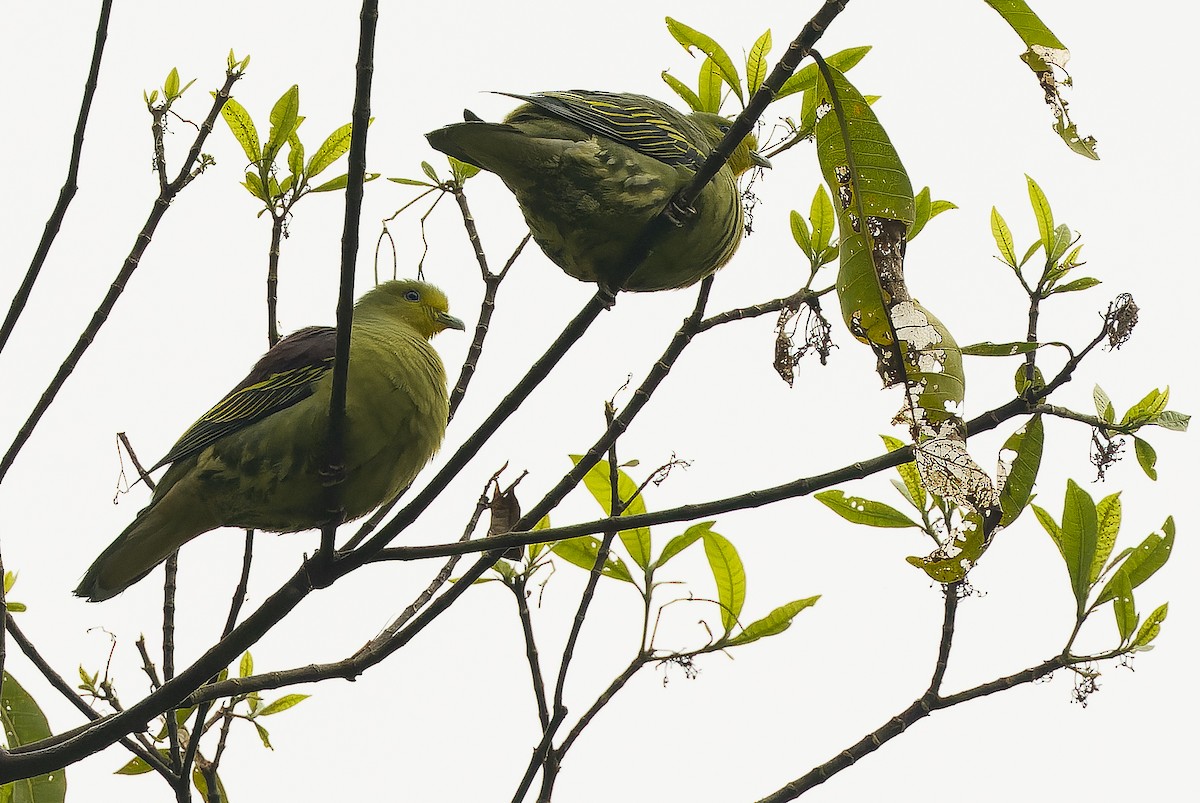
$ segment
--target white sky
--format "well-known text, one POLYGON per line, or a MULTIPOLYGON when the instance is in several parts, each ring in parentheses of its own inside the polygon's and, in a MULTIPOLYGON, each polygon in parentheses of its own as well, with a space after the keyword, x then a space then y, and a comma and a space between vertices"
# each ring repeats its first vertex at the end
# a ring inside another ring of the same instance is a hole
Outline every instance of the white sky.
MULTIPOLYGON (((1194 85, 1194 12, 1132 11, 1127 4, 1043 0, 1034 6, 1072 50, 1072 112, 1082 131, 1099 137, 1103 162, 1072 156, 1054 135, 1017 39, 984 3, 852 2, 820 43, 826 53, 865 43, 876 48, 850 76, 862 92, 884 96, 876 107, 913 180, 961 207, 933 222, 908 252, 908 286, 964 343, 1020 338, 1025 315, 1016 286, 994 259, 987 214, 996 204, 1025 245, 1035 236, 1023 172, 1040 181, 1057 218, 1083 234, 1087 269, 1105 285, 1046 304, 1044 338, 1085 342, 1109 298, 1130 291, 1143 311, 1132 343, 1088 360, 1055 402, 1090 413, 1092 384, 1100 381, 1122 411, 1155 386, 1172 385, 1172 409, 1195 412, 1198 385, 1180 344, 1197 286, 1188 239, 1198 211, 1190 107, 1177 93, 1194 85)), ((902 559, 929 550, 913 531, 852 528, 811 499, 795 501, 718 518, 715 529, 736 542, 747 568, 750 620, 793 598, 824 595, 786 634, 702 663, 698 680, 647 669, 622 692, 568 755, 555 800, 755 800, 835 755, 908 705, 927 686, 940 626, 941 593, 902 559)), ((266 345, 263 294, 269 227, 238 182, 245 156, 221 123, 205 148, 219 163, 175 201, 117 309, 0 488, 4 564, 22 575, 12 597, 30 605, 20 622, 65 676, 102 667, 115 634, 112 672, 126 702, 145 692, 133 643, 141 632, 157 645, 161 608, 160 573, 102 606, 69 595, 83 569, 148 499, 143 487, 111 504, 120 468, 113 433, 124 430, 150 462, 241 376, 266 345)), ((1172 608, 1155 651, 1135 660, 1136 674, 1109 664, 1086 711, 1071 703, 1068 673, 939 713, 807 796, 810 801, 917 799, 954 790, 980 803, 1085 794, 1096 800, 1194 801, 1196 604, 1190 499, 1197 465, 1184 435, 1153 430, 1161 481, 1147 481, 1129 453, 1104 486, 1091 484, 1087 430, 1052 421, 1038 502, 1059 516, 1068 475, 1098 497, 1124 489, 1121 546, 1133 546, 1173 512, 1180 534, 1172 562, 1136 594, 1143 615, 1168 598, 1172 608)), ((267 111, 283 90, 298 82, 308 152, 350 115, 358 20, 348 5, 209 2, 201 6, 123 3, 114 12, 76 198, 21 324, 4 354, 0 427, 7 445, 116 274, 156 194, 142 90, 158 86, 172 66, 196 82, 179 111, 201 119, 230 47, 253 62, 234 92, 266 132, 267 111)), ((504 590, 493 584, 472 591, 414 643, 352 685, 330 680, 300 707, 267 721, 277 751, 265 753, 250 727, 236 728, 221 774, 233 799, 508 800, 539 736, 514 606, 504 590)), ((814 2, 737 9, 720 3, 615 3, 587 9, 554 3, 387 5, 379 23, 369 170, 418 178, 421 159, 443 165, 421 134, 459 118, 463 107, 497 120, 513 103, 484 91, 596 88, 673 97, 657 75, 665 68, 692 84, 696 67, 665 31, 665 13, 711 34, 736 56, 770 26, 778 55, 818 5, 814 2)), ((770 319, 725 326, 698 339, 619 447, 649 469, 676 453, 694 464, 647 494, 651 510, 761 488, 877 455, 900 396, 879 392, 872 356, 837 325, 831 366, 805 361, 792 391, 773 374, 770 319)), ((520 488, 528 506, 601 431, 603 404, 631 372, 639 382, 694 301, 686 291, 622 298, 403 541, 435 543, 456 538, 485 479, 504 462, 530 473, 520 488)), ((95 25, 93 4, 9 4, 0 39, 5 88, 2 298, 16 289, 61 186, 95 25)), ((1034 665, 1058 652, 1071 628, 1072 602, 1060 557, 1030 514, 1001 536, 970 579, 981 595, 963 602, 945 691, 955 691, 1034 665)), ((591 294, 530 247, 506 284, 475 384, 448 435, 447 452, 466 436, 591 294)), ((343 658, 377 632, 437 571, 424 564, 370 568, 310 599, 253 650, 260 672, 343 658)), ((787 211, 807 208, 819 176, 811 145, 791 149, 759 185, 754 234, 715 282, 712 312, 791 293, 807 271, 788 234, 787 211)), ((301 202, 282 251, 281 329, 333 322, 342 199, 328 194, 301 202)), ((230 531, 201 538, 182 552, 180 664, 205 647, 220 629, 239 565, 241 537, 230 531)), ((566 704, 577 715, 627 660, 638 632, 635 594, 605 581, 578 651, 566 704)), ((427 271, 470 325, 483 291, 454 207, 447 201, 430 217, 427 271)), ((117 747, 68 770, 71 799, 169 800, 157 776, 111 777, 126 758, 117 747)), ((468 185, 484 244, 497 267, 523 233, 515 203, 493 176, 468 185)), ((252 610, 316 545, 316 536, 259 537, 248 605, 252 610)), ((551 579, 536 615, 550 675, 585 573, 566 566, 551 579)), ((368 288, 376 223, 412 197, 412 189, 381 181, 367 187, 358 289, 368 288)), ((1015 362, 969 361, 968 416, 1008 400, 1015 362)), ((699 603, 667 608, 664 646, 699 646, 716 610, 699 603)), ((81 721, 10 647, 10 670, 38 697, 58 731, 81 721)), ((680 596, 714 594, 700 549, 675 561, 680 596)), ((406 276, 421 253, 416 210, 393 224, 406 276)), ((595 504, 580 491, 553 514, 556 524, 595 518, 595 504)), ((434 341, 455 376, 469 339, 451 331, 434 341)), ((988 467, 1013 424, 971 443, 976 458, 988 467)), ((1116 638, 1106 610, 1081 642, 1098 650, 1116 638)), ((845 490, 900 504, 884 477, 845 490)), ((191 140, 189 127, 176 121, 167 142, 172 166, 191 140)), ((799 115, 799 95, 768 110, 768 118, 799 115)), ((655 528, 656 550, 685 524, 655 528)))

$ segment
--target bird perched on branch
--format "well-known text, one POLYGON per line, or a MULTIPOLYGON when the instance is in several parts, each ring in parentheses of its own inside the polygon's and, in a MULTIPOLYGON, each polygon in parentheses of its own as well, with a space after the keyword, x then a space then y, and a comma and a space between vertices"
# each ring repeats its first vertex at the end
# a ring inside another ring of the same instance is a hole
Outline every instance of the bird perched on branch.
MULTIPOLYGON (((155 468, 169 464, 148 505, 88 569, 74 594, 96 601, 109 599, 139 580, 184 543, 205 532, 223 526, 291 532, 320 527, 335 517, 327 508, 324 477, 336 330, 330 327, 307 327, 280 341, 262 357, 243 381, 189 428, 155 468)), ((356 303, 352 319, 344 441, 344 479, 338 490, 344 520, 358 518, 391 499, 408 485, 439 448, 448 421, 448 398, 444 365, 428 341, 445 328, 464 329, 463 323, 448 313, 447 299, 439 289, 419 281, 390 281, 373 288, 356 303)))
POLYGON ((620 287, 613 286, 637 237, 691 179, 731 125, 729 119, 700 111, 686 116, 662 102, 640 95, 575 90, 510 96, 526 101, 501 123, 487 123, 467 110, 464 121, 426 134, 431 146, 457 159, 497 174, 514 193, 534 238, 551 260, 576 279, 598 282, 609 290, 651 291, 685 287, 716 271, 732 257, 742 238, 743 212, 736 178, 755 165, 770 166, 754 149, 757 144, 753 135, 746 136, 717 176, 703 188, 689 210, 668 210, 676 224, 655 241, 650 255, 620 287))

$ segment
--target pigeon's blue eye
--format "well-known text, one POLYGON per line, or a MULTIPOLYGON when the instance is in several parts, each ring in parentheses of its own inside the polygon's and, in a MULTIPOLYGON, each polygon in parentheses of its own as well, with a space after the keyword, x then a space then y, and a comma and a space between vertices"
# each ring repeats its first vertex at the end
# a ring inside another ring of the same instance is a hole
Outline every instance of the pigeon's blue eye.
POLYGON ((405 293, 404 298, 411 302, 416 302, 420 300, 420 294, 415 290, 410 290, 405 293))

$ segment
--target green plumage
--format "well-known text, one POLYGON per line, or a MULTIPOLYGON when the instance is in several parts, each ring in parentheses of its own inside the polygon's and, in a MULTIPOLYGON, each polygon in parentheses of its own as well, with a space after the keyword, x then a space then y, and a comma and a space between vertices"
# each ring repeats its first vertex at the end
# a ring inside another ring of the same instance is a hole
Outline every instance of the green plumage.
MULTIPOLYGON (((150 503, 87 570, 75 593, 95 602, 113 597, 138 580, 191 538, 221 526, 292 532, 319 527, 329 519, 322 480, 332 380, 334 329, 312 326, 281 340, 255 367, 249 376, 189 429, 158 465, 171 464, 159 483, 150 503)), ((379 285, 357 301, 353 315, 346 404, 345 481, 340 487, 340 501, 348 520, 360 517, 399 494, 439 448, 447 423, 448 399, 444 366, 428 340, 445 328, 463 329, 462 322, 448 314, 446 298, 436 287, 417 281, 392 281, 379 285)))
POLYGON ((514 193, 533 236, 548 257, 574 278, 601 283, 610 289, 649 291, 686 287, 717 270, 733 256, 742 238, 743 212, 736 178, 754 165, 767 163, 753 151, 756 141, 748 135, 716 177, 705 186, 693 204, 694 212, 658 239, 651 254, 619 289, 611 286, 637 236, 689 181, 728 128, 729 121, 715 114, 695 113, 685 116, 666 104, 640 95, 573 90, 512 96, 528 101, 498 124, 484 122, 467 113, 467 121, 430 132, 427 137, 433 147, 455 158, 497 174, 514 193))

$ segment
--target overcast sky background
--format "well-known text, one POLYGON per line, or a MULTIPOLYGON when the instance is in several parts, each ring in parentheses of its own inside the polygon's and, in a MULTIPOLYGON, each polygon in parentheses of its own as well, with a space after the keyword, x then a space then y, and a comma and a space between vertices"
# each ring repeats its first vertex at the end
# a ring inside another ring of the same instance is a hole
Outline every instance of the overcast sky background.
MULTIPOLYGON (((1020 339, 1026 314, 1019 289, 995 258, 987 217, 996 204, 1024 246, 1036 236, 1023 173, 1036 177, 1061 221, 1082 234, 1086 269, 1105 284, 1046 304, 1043 338, 1087 342, 1112 296, 1131 291, 1142 311, 1135 339, 1119 352, 1095 353, 1054 401, 1090 413, 1093 384, 1101 382, 1121 413, 1153 387, 1172 386, 1171 409, 1195 412, 1195 260, 1189 245, 1198 210, 1191 108, 1196 13, 1043 0, 1034 6, 1072 51, 1072 112, 1082 131, 1100 138, 1100 163, 1073 156, 1057 138, 1017 38, 983 2, 852 2, 819 43, 825 54, 864 43, 876 48, 849 76, 875 105, 914 182, 961 207, 933 221, 908 252, 908 287, 963 343, 1020 339)), ((675 669, 648 669, 629 684, 567 756, 555 800, 752 801, 822 763, 906 707, 927 686, 940 630, 941 593, 903 557, 929 551, 915 531, 853 528, 809 498, 719 517, 714 528, 736 543, 748 571, 747 622, 794 598, 823 595, 785 634, 701 663, 695 681, 675 669)), ((101 668, 116 637, 111 672, 126 703, 146 691, 133 641, 160 639, 161 572, 101 606, 69 595, 86 566, 149 498, 141 486, 112 505, 121 467, 113 433, 127 431, 143 460, 154 462, 188 425, 240 379, 267 344, 263 295, 269 225, 239 183, 245 156, 221 122, 205 147, 218 163, 175 200, 116 310, 0 488, 4 567, 21 572, 12 597, 30 606, 20 623, 66 677, 101 668)), ((1135 545, 1173 512, 1180 536, 1170 564, 1135 595, 1143 615, 1168 598, 1172 606, 1157 647, 1127 670, 1108 664, 1086 710, 1072 703, 1069 673, 939 713, 807 796, 817 802, 965 794, 978 803, 1084 795, 1096 800, 1195 801, 1197 618, 1192 503, 1198 462, 1188 436, 1153 429, 1161 480, 1149 482, 1129 452, 1103 485, 1092 484, 1087 428, 1051 421, 1037 501, 1059 517, 1067 476, 1097 497, 1122 489, 1126 512, 1118 548, 1135 545)), ((11 439, 108 288, 157 194, 143 93, 174 68, 196 83, 176 109, 195 121, 206 113, 230 49, 253 60, 233 92, 266 134, 268 109, 291 83, 301 86, 302 138, 310 152, 351 114, 358 19, 350 4, 210 2, 202 5, 123 3, 114 11, 75 199, 23 319, 4 353, 0 430, 11 439)), ((232 799, 509 800, 539 734, 511 595, 494 583, 473 590, 407 648, 354 683, 326 681, 300 707, 267 720, 276 752, 264 751, 249 726, 236 728, 220 772, 232 799)), ((379 24, 368 168, 387 176, 420 177, 420 160, 445 165, 421 135, 472 111, 498 120, 514 103, 485 90, 602 89, 674 97, 658 76, 664 68, 694 86, 697 66, 665 31, 664 14, 711 34, 737 58, 769 26, 777 58, 819 3, 748 6, 617 1, 590 9, 553 3, 385 5, 379 24)), ((716 498, 826 471, 877 455, 901 397, 880 390, 872 355, 836 322, 831 366, 805 361, 791 390, 772 372, 772 319, 723 326, 698 338, 619 446, 637 476, 677 454, 693 464, 646 494, 651 510, 716 498)), ((456 539, 485 480, 502 464, 531 472, 520 487, 529 506, 601 432, 604 404, 630 375, 639 383, 695 300, 693 290, 621 298, 402 541, 408 544, 456 539)), ((6 244, 0 296, 12 297, 61 187, 96 23, 94 3, 9 4, 0 36, 6 118, 0 137, 7 191, 0 196, 6 244)), ((979 594, 963 603, 945 691, 955 691, 1030 667, 1059 652, 1070 630, 1073 604, 1061 558, 1030 514, 997 541, 970 579, 979 594)), ((531 245, 504 286, 476 381, 447 436, 447 453, 463 440, 593 292, 557 270, 531 245)), ((373 566, 310 598, 253 650, 259 672, 340 659, 374 635, 428 582, 435 565, 373 566)), ((788 210, 806 210, 820 177, 811 144, 789 150, 756 188, 755 233, 716 280, 709 309, 717 312, 794 292, 808 271, 788 232, 788 210)), ((283 331, 333 320, 343 199, 335 193, 302 201, 283 245, 279 317, 283 331)), ((181 556, 179 664, 186 664, 218 635, 240 564, 241 537, 225 531, 190 544, 181 556)), ((580 714, 637 648, 637 595, 606 580, 576 656, 566 704, 580 714)), ((471 327, 483 289, 452 201, 430 216, 425 270, 471 327)), ((69 769, 70 799, 169 800, 157 776, 111 777, 128 756, 116 748, 69 769)), ((498 267, 524 233, 515 202, 494 176, 467 185, 487 253, 498 267)), ((536 614, 547 673, 552 673, 585 573, 565 565, 549 581, 536 614)), ((247 611, 257 606, 317 545, 316 535, 258 537, 247 611)), ((382 181, 367 186, 357 291, 368 289, 377 223, 413 197, 413 189, 382 181)), ((967 417, 1009 400, 1015 362, 968 361, 967 417)), ((699 647, 716 609, 698 602, 666 608, 659 646, 699 647)), ((57 732, 82 721, 11 647, 9 668, 44 706, 57 732)), ((673 563, 679 596, 715 594, 697 546, 673 563)), ((419 206, 392 223, 405 276, 420 258, 419 206)), ((555 524, 592 519, 599 509, 580 491, 553 513, 555 524)), ((1099 612, 1079 646, 1100 650, 1116 640, 1110 611, 1099 612)), ((434 341, 454 377, 470 339, 449 331, 434 341)), ((985 468, 1016 423, 970 442, 985 468)), ((175 120, 166 144, 172 167, 192 140, 191 126, 175 120)), ((845 490, 900 505, 887 476, 845 490)), ((800 114, 798 95, 768 109, 766 121, 800 114)), ((655 527, 656 550, 686 524, 655 527)))

